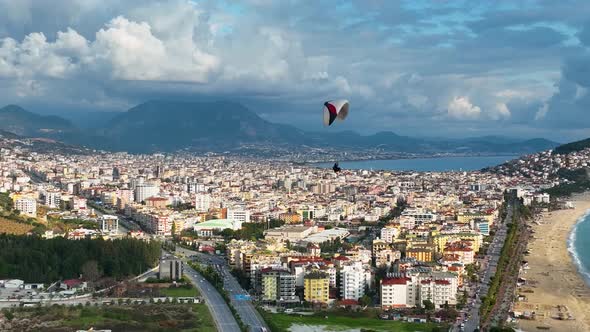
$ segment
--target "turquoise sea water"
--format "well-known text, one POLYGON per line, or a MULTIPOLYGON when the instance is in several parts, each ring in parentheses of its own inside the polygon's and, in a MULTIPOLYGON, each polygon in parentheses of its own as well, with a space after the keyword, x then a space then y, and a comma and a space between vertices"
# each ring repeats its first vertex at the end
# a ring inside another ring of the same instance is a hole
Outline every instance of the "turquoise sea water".
MULTIPOLYGON (((498 165, 518 157, 513 155, 507 156, 481 156, 459 157, 425 158, 407 159, 379 160, 345 161, 339 163, 340 167, 344 169, 362 169, 408 171, 412 170, 415 171, 465 171, 478 170, 486 167, 498 165)), ((322 167, 329 168, 333 166, 332 162, 328 163, 318 163, 317 166, 322 167)))
POLYGON ((578 221, 570 234, 568 242, 568 249, 580 274, 582 275, 588 285, 590 285, 590 210, 588 210, 578 221))

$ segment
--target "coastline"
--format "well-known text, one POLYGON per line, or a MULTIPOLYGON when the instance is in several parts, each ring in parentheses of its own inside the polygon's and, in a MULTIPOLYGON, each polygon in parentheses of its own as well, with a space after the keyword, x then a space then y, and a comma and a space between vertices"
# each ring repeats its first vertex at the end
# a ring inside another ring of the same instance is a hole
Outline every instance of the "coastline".
POLYGON ((345 158, 341 159, 335 158, 331 158, 321 161, 318 160, 312 161, 294 162, 297 164, 312 166, 316 166, 320 164, 325 164, 337 162, 359 162, 380 161, 403 160, 426 159, 456 158, 473 157, 512 157, 510 160, 518 158, 527 154, 525 154, 497 153, 499 154, 491 153, 457 154, 449 153, 447 154, 431 154, 419 155, 397 156, 386 157, 366 158, 345 158))
POLYGON ((578 224, 590 209, 590 192, 585 194, 575 195, 570 199, 575 205, 574 209, 554 211, 543 215, 539 220, 540 224, 533 224, 534 234, 527 247, 532 252, 523 259, 529 262, 529 269, 522 272, 520 276, 527 279, 527 285, 519 288, 518 293, 527 297, 525 301, 518 302, 514 305, 515 311, 536 311, 536 320, 519 320, 518 327, 525 331, 537 331, 539 326, 550 327, 552 331, 590 331, 590 289, 577 264, 572 242, 575 238, 575 231, 578 224), (560 311, 558 305, 562 306, 561 313, 573 315, 574 320, 560 320, 555 318, 560 311))

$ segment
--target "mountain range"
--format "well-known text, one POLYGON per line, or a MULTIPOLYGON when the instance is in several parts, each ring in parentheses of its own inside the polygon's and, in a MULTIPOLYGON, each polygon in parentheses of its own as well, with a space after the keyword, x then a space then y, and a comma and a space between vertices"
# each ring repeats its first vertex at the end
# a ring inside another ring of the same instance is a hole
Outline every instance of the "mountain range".
POLYGON ((417 154, 455 153, 519 154, 531 153, 555 147, 559 144, 542 138, 523 140, 492 136, 458 139, 440 139, 418 138, 398 135, 392 132, 381 132, 371 135, 362 135, 349 131, 332 133, 308 132, 289 125, 272 123, 261 118, 257 114, 238 103, 223 101, 209 102, 150 101, 141 104, 117 115, 110 114, 111 120, 92 130, 86 128, 82 129, 66 119, 56 116, 44 116, 33 113, 15 105, 10 105, 0 109, 0 130, 14 133, 22 136, 50 138, 70 144, 76 144, 98 149, 139 153, 184 151, 207 152, 230 151, 244 146, 283 147, 294 151, 308 148, 326 148, 345 151, 364 149, 417 154))

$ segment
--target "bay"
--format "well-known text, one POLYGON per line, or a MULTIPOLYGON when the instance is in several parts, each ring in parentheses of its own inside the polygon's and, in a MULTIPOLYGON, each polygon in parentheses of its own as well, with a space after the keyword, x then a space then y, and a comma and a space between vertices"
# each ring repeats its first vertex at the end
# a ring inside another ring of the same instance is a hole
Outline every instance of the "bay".
MULTIPOLYGON (((507 156, 479 156, 457 157, 418 158, 410 159, 372 160, 352 161, 347 161, 339 162, 339 166, 343 169, 356 169, 406 171, 439 172, 446 171, 468 171, 479 170, 486 167, 495 166, 503 163, 509 160, 517 158, 517 155, 509 155, 507 156)), ((327 163, 317 163, 316 166, 324 168, 331 168, 334 163, 331 162, 327 163)))
POLYGON ((581 274, 588 285, 590 285, 590 209, 579 219, 576 225, 570 234, 568 241, 568 249, 580 274, 581 274))

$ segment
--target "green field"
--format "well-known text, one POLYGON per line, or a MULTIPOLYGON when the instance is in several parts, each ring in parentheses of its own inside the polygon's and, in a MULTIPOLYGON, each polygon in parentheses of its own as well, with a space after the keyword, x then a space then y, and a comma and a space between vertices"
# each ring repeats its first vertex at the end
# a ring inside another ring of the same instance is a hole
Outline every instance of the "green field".
POLYGON ((177 288, 171 287, 172 288, 168 288, 160 289, 159 291, 163 296, 174 297, 195 297, 200 295, 197 289, 193 287, 192 288, 178 287, 177 288))
POLYGON ((345 316, 341 314, 325 313, 320 315, 306 316, 282 314, 263 313, 264 318, 273 332, 287 332, 292 325, 325 326, 327 330, 336 331, 350 329, 361 329, 365 331, 381 331, 412 332, 423 331, 421 332, 444 331, 439 325, 432 323, 420 324, 422 323, 411 323, 378 319, 369 317, 353 317, 352 312, 350 316, 345 316), (327 320, 324 316, 328 316, 327 320))
POLYGON ((59 331, 69 331, 77 329, 111 329, 115 331, 177 331, 210 332, 216 331, 215 325, 207 307, 203 304, 190 305, 170 304, 158 304, 154 305, 114 306, 96 307, 92 306, 78 307, 55 307, 22 308, 11 311, 13 316, 9 330, 36 330, 59 331))

